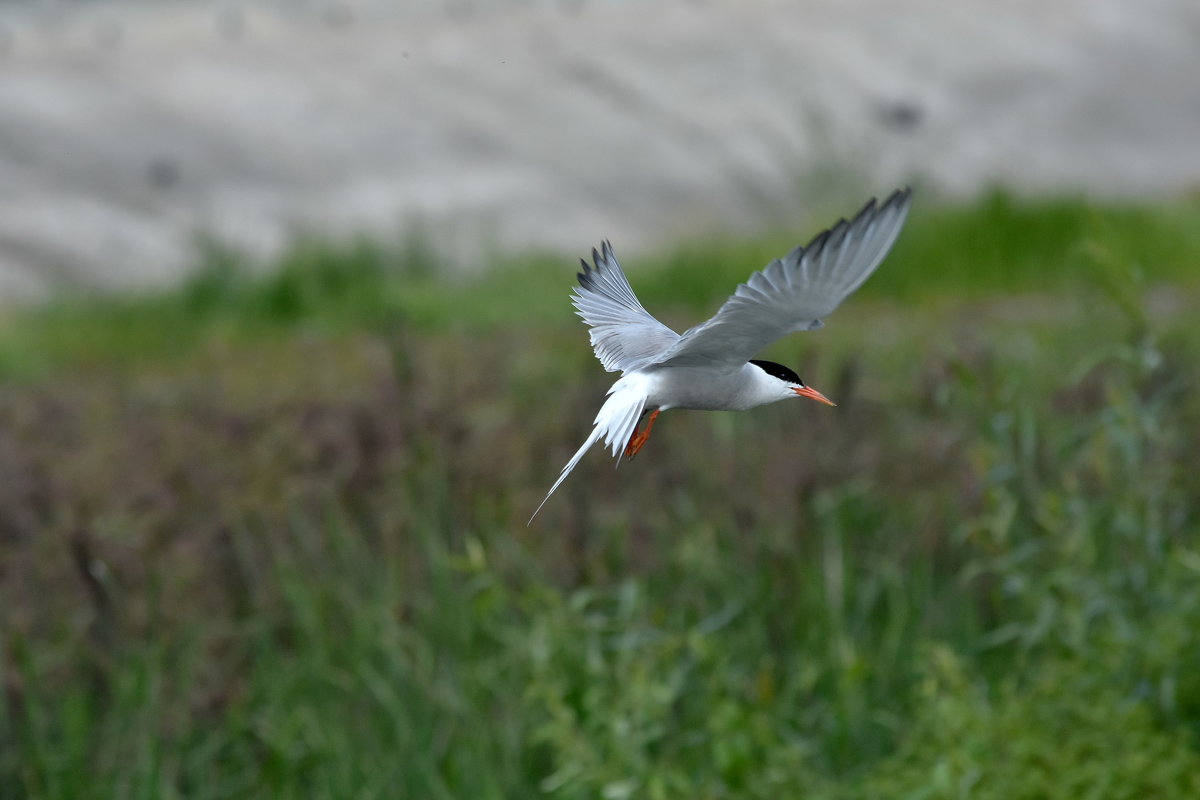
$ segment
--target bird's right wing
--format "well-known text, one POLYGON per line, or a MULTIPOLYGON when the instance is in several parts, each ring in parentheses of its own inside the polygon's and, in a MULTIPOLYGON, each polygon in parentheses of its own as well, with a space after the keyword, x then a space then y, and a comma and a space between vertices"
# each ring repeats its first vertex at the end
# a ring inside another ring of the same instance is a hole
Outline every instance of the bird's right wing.
POLYGON ((873 198, 851 221, 842 220, 813 239, 807 246, 800 246, 781 259, 776 259, 742 283, 711 319, 686 331, 673 347, 652 363, 670 366, 731 366, 745 363, 768 344, 788 333, 814 329, 872 274, 892 246, 905 222, 911 199, 911 189, 898 190, 879 206, 873 198))
POLYGON ((639 302, 623 272, 608 241, 603 241, 600 251, 592 250, 593 266, 581 259, 583 270, 578 276, 579 284, 572 295, 573 303, 579 315, 590 328, 590 340, 597 357, 606 370, 626 372, 651 363, 680 339, 679 335, 649 314, 639 302))

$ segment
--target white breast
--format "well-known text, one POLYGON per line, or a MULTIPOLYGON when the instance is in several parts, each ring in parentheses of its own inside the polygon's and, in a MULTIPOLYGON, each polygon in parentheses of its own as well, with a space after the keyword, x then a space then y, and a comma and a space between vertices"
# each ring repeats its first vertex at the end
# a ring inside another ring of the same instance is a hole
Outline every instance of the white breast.
POLYGON ((646 407, 706 410, 743 410, 793 396, 783 383, 757 367, 748 363, 736 369, 701 367, 697 366, 652 368, 646 371, 650 389, 646 407))

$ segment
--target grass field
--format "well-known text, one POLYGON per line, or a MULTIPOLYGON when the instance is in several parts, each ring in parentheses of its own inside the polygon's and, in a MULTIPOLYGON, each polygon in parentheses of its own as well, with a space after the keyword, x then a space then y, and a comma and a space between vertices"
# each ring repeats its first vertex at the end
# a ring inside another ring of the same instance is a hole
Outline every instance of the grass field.
MULTIPOLYGON (((893 257, 822 331, 786 339, 768 352, 840 404, 785 403, 742 414, 666 414, 640 457, 620 467, 592 452, 528 529, 524 522, 585 434, 608 384, 566 299, 575 270, 565 257, 509 258, 477 280, 442 277, 437 257, 414 245, 300 243, 271 277, 248 278, 233 255, 213 250, 199 276, 179 291, 135 298, 67 299, 0 320, 0 797, 145 798, 1168 798, 1200 796, 1200 325, 1200 202, 1153 207, 1017 200, 998 193, 966 208, 919 204, 893 257)), ((738 281, 799 239, 797 230, 752 241, 709 240, 625 263, 646 306, 680 329, 709 315, 738 281)))

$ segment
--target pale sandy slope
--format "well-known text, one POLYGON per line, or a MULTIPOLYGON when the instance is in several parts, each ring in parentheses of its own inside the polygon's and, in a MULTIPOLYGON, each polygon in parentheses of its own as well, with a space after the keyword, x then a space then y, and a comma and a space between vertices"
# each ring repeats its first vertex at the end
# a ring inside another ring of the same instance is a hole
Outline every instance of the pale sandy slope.
POLYGON ((1023 191, 1085 191, 1101 195, 1168 195, 1200 189, 1200 4, 1193 0, 913 0, 577 2, 298 2, 0 3, 0 291, 7 300, 59 285, 133 286, 176 279, 193 258, 196 236, 210 234, 259 254, 271 254, 299 230, 341 235, 362 230, 393 236, 418 225, 461 264, 485 268, 484 251, 538 246, 578 254, 608 236, 626 253, 701 229, 802 225, 813 202, 849 211, 867 195, 913 180, 930 192, 967 196, 996 181, 1023 191))

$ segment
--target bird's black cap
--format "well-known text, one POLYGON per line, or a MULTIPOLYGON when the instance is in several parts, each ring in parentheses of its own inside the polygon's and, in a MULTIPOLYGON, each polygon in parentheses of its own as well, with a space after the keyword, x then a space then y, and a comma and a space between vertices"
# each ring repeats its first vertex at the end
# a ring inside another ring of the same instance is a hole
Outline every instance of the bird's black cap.
POLYGON ((781 364, 774 362, 763 360, 752 360, 748 362, 757 366, 768 374, 787 382, 801 386, 805 385, 796 372, 781 364))

